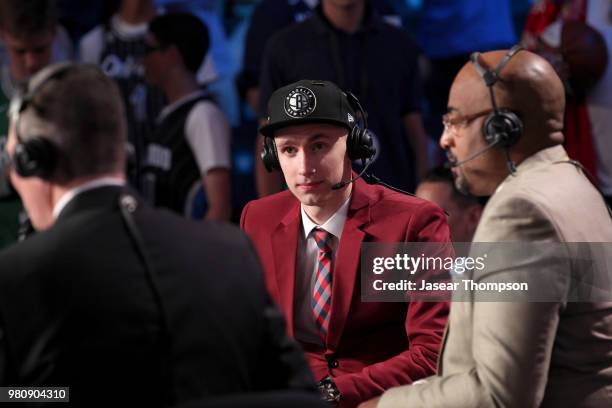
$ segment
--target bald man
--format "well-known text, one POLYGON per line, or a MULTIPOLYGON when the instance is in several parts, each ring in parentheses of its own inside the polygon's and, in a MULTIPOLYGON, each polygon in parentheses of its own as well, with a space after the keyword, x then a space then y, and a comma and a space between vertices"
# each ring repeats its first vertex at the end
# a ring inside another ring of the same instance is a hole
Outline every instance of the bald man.
MULTIPOLYGON (((476 195, 492 195, 484 211, 474 237, 475 242, 521 242, 525 243, 612 242, 612 221, 601 196, 577 166, 569 160, 563 147, 564 93, 562 83, 548 62, 532 53, 514 47, 511 51, 499 51, 474 55, 458 74, 452 86, 440 144, 448 152, 458 188, 476 195)), ((437 375, 411 385, 390 389, 378 400, 372 400, 360 406, 385 408, 398 407, 612 407, 612 303, 570 302, 561 299, 557 302, 453 302, 437 375)), ((569 276, 579 279, 590 271, 578 263, 562 263, 543 252, 523 262, 507 262, 496 271, 514 281, 526 282, 533 286, 550 285, 567 294, 571 289, 569 276), (542 269, 552 268, 559 279, 542 282, 542 269)), ((486 281, 490 277, 474 272, 473 279, 486 281)), ((593 266, 606 270, 605 263, 597 260, 593 266)))

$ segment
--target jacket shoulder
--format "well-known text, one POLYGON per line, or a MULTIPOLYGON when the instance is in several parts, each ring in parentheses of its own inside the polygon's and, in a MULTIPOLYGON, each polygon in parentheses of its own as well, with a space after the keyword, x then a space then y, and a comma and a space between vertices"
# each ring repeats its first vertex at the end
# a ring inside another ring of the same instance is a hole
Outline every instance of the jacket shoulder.
POLYGON ((243 209, 241 217, 241 227, 247 230, 252 226, 261 226, 273 223, 275 221, 280 221, 283 215, 294 206, 298 205, 298 201, 290 191, 285 191, 248 202, 243 209))
POLYGON ((423 241, 434 242, 446 242, 450 240, 446 214, 442 209, 435 204, 426 200, 411 195, 399 193, 382 186, 371 185, 365 187, 370 203, 370 222, 367 228, 369 233, 373 235, 395 240, 409 242, 419 242, 423 241))
POLYGON ((505 181, 494 194, 485 208, 477 233, 479 239, 484 234, 488 237, 493 233, 496 239, 505 240, 556 240, 578 242, 609 242, 612 238, 612 222, 606 208, 602 197, 579 169, 570 164, 557 163, 539 166, 505 181))
POLYGON ((392 216, 408 216, 429 214, 436 215, 440 215, 444 216, 444 212, 439 206, 434 203, 410 194, 405 194, 394 191, 382 186, 370 185, 370 194, 375 197, 372 207, 375 214, 388 214, 392 216))
POLYGON ((233 248, 247 244, 246 238, 243 232, 236 226, 228 223, 220 222, 207 222, 198 220, 194 220, 180 216, 166 209, 160 208, 153 208, 146 206, 141 212, 137 213, 137 218, 139 227, 146 238, 153 237, 157 240, 163 241, 171 248, 190 241, 194 241, 199 242, 203 245, 214 242, 214 245, 225 246, 229 248, 233 248))
POLYGON ((70 255, 67 251, 61 251, 66 245, 66 240, 60 233, 59 235, 54 227, 49 230, 38 232, 24 241, 16 243, 0 251, 0 290, 5 291, 11 291, 14 285, 18 285, 25 279, 32 279, 41 270, 47 269, 57 264, 59 259, 60 260, 70 255))

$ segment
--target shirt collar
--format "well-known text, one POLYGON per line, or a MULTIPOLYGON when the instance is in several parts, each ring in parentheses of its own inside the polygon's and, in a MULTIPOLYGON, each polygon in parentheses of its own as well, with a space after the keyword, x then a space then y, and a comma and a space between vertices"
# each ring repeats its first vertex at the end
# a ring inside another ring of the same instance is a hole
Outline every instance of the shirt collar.
POLYGON ((189 94, 177 100, 171 104, 164 107, 159 114, 156 120, 158 124, 174 111, 184 104, 202 96, 207 95, 207 91, 200 89, 189 94))
POLYGON ((104 186, 121 186, 125 185, 125 179, 114 177, 101 177, 82 184, 68 191, 58 200, 53 209, 53 218, 56 219, 69 202, 80 193, 104 186))
POLYGON ((126 40, 143 37, 147 33, 148 23, 132 24, 124 21, 120 18, 118 14, 114 14, 111 19, 111 25, 117 35, 122 39, 126 40))
POLYGON ((307 239, 313 229, 318 228, 322 229, 332 234, 339 240, 346 220, 351 197, 349 196, 341 206, 325 223, 318 225, 311 220, 306 213, 302 204, 301 207, 301 216, 304 229, 304 237, 307 239))

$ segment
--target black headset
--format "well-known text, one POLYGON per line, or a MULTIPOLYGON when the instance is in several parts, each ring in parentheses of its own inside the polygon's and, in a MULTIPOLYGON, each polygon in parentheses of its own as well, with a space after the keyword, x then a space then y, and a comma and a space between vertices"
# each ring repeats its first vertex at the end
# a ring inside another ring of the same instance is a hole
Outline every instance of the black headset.
POLYGON ((504 149, 508 149, 512 146, 517 143, 523 132, 523 123, 519 116, 511 110, 506 108, 498 108, 494 95, 493 87, 500 77, 500 73, 514 55, 523 49, 520 45, 514 45, 493 70, 486 69, 480 64, 479 60, 481 53, 475 52, 471 54, 470 59, 478 72, 485 82, 489 92, 493 109, 492 113, 488 115, 484 122, 483 129, 485 140, 489 146, 498 146, 504 149))
POLYGON ((34 135, 24 140, 20 132, 20 126, 21 114, 30 105, 34 106, 33 101, 38 91, 46 84, 52 80, 58 79, 65 75, 76 64, 70 63, 62 63, 54 66, 43 76, 39 78, 34 77, 35 81, 30 80, 22 92, 18 92, 11 103, 11 114, 15 114, 15 132, 17 141, 12 159, 13 165, 17 174, 22 177, 32 177, 49 178, 55 171, 57 164, 58 154, 57 147, 53 144, 49 138, 42 135, 34 135))
MULTIPOLYGON (((357 108, 362 124, 355 123, 350 129, 347 140, 347 152, 348 156, 352 161, 361 159, 364 164, 368 160, 372 160, 376 152, 373 141, 373 137, 371 133, 368 129, 367 120, 367 114, 361 105, 357 97, 347 90, 344 94, 349 102, 357 108)), ((270 172, 277 170, 281 171, 277 148, 273 137, 269 136, 265 136, 261 158, 266 169, 270 172)))
MULTIPOLYGON (((524 49, 519 45, 514 45, 493 70, 484 69, 479 62, 480 52, 473 52, 470 57, 472 63, 485 82, 489 91, 493 108, 493 112, 486 118, 483 127, 483 131, 487 144, 491 147, 498 146, 506 150, 509 170, 512 174, 517 170, 509 155, 509 148, 517 143, 523 132, 523 124, 521 119, 516 113, 509 109, 504 108, 498 109, 493 92, 493 86, 499 79, 499 75, 503 69, 514 55, 524 49)), ((607 204, 604 193, 600 190, 591 173, 579 162, 575 160, 564 160, 553 163, 556 164, 567 163, 579 168, 601 196, 607 209, 610 218, 612 218, 612 209, 607 204)))

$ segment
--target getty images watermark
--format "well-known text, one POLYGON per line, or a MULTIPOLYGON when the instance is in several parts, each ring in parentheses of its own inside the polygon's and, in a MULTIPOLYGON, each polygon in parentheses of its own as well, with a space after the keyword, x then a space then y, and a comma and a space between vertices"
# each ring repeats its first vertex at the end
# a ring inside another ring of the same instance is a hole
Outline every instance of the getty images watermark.
POLYGON ((480 301, 587 302, 612 301, 612 244, 608 243, 400 243, 391 244, 364 243, 362 247, 361 266, 361 289, 363 301, 480 301))

